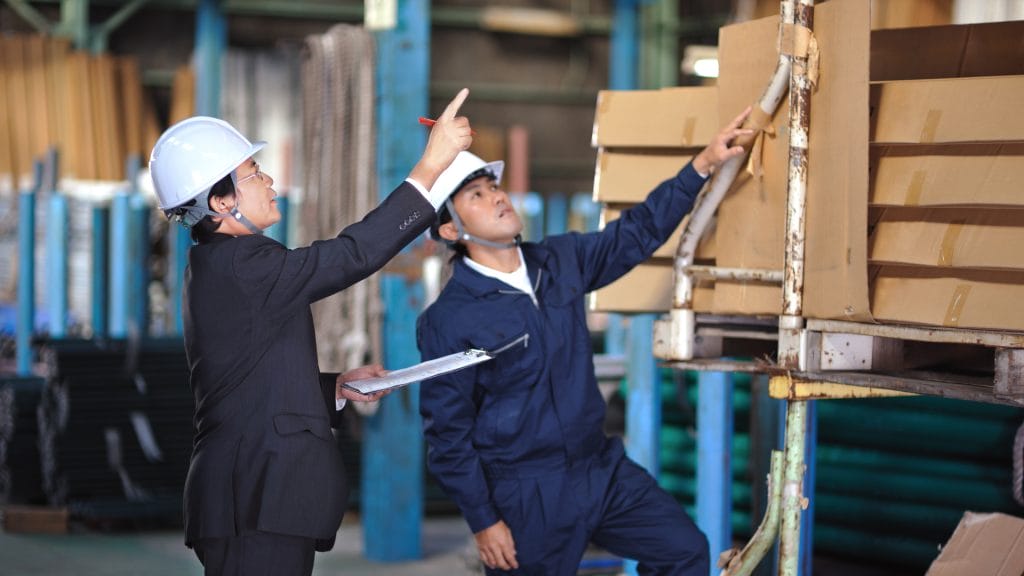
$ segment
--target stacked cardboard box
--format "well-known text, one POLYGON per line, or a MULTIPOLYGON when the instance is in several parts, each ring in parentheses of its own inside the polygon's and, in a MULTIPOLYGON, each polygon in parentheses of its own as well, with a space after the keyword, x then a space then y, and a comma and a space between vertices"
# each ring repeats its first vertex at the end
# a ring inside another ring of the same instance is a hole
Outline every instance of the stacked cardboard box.
MULTIPOLYGON (((809 151, 804 290, 804 316, 867 322, 908 323, 983 329, 1024 330, 1024 258, 1017 247, 1024 238, 1024 195, 1017 180, 1024 171, 1024 117, 1019 112, 1024 91, 1024 22, 871 31, 869 4, 855 0, 836 0, 816 6, 814 33, 821 56, 818 83, 812 97, 809 151)), ((788 114, 785 100, 749 161, 718 209, 714 244, 716 265, 725 267, 783 269, 788 150, 788 114)), ((767 18, 722 28, 719 46, 720 74, 715 125, 722 125, 759 97, 776 63, 777 18, 767 18)), ((710 294, 698 292, 696 310, 740 314, 780 314, 782 288, 765 284, 718 281, 710 294)), ((651 262, 596 296, 600 309, 630 310, 627 300, 654 293, 646 310, 668 310, 672 288, 671 264, 651 262)), ((616 165, 607 147, 600 152, 595 197, 605 202, 638 201, 615 198, 603 189, 606 182, 640 181, 656 173, 654 157, 616 165), (630 166, 611 177, 616 166, 630 166)), ((664 117, 665 104, 653 100, 635 104, 631 118, 664 117)), ((606 116, 598 109, 595 143, 606 116)), ((674 240, 661 253, 672 254, 674 240)), ((645 145, 635 140, 622 145, 645 145)))
MULTIPOLYGON (((602 213, 602 224, 615 220, 623 210, 642 201, 661 182, 676 175, 699 150, 708 144, 717 132, 717 95, 714 86, 641 91, 603 91, 599 94, 593 133, 593 145, 598 148, 594 200, 607 203, 602 213)), ((647 261, 613 284, 591 293, 591 308, 600 311, 633 312, 655 312, 669 310, 672 302, 672 261, 682 229, 682 224, 669 240, 647 261)), ((696 305, 704 310, 710 308, 711 284, 703 284, 695 291, 696 305)), ((697 258, 706 263, 714 262, 714 243, 705 241, 698 247, 697 258)))
POLYGON ((1024 26, 1021 22, 911 29, 857 33, 856 25, 866 30, 869 16, 864 5, 844 0, 835 3, 834 23, 816 16, 816 31, 824 58, 840 46, 847 52, 830 66, 843 68, 830 87, 824 78, 812 102, 807 229, 807 258, 804 313, 811 317, 984 329, 1024 330, 1024 310, 1018 305, 1024 294, 1024 258, 1017 247, 1024 238, 1024 195, 1017 179, 1024 170, 1024 120, 1019 113, 1024 86, 1024 26), (836 126, 848 125, 837 134, 836 126))

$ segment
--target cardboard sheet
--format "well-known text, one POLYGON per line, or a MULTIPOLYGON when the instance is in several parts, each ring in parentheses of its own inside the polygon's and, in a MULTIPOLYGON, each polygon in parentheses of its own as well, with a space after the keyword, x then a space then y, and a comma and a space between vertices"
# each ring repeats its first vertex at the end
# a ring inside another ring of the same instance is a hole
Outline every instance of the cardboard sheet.
MULTIPOLYGON (((717 266, 782 270, 783 265, 788 151, 787 104, 784 98, 771 123, 775 135, 763 135, 762 146, 756 147, 751 161, 736 179, 719 208, 716 236, 717 266)), ((774 71, 777 63, 778 15, 725 27, 720 30, 719 45, 719 115, 720 121, 723 125, 759 99, 774 71)), ((777 314, 781 312, 781 289, 776 286, 738 282, 716 282, 713 310, 717 313, 777 314)))

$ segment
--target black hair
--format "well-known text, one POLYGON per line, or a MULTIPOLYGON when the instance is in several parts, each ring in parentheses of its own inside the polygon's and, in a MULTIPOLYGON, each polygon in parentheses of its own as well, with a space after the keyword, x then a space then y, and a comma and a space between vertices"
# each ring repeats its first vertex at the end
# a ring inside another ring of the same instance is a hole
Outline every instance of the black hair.
MULTIPOLYGON (((193 241, 198 244, 202 244, 210 241, 219 228, 221 223, 213 220, 211 216, 206 216, 191 227, 191 237, 193 241)), ((210 191, 207 201, 216 198, 233 197, 235 193, 234 183, 230 173, 213 185, 210 191)), ((196 201, 192 199, 192 204, 196 201)))
MULTIPOLYGON (((478 178, 486 176, 491 180, 497 180, 493 171, 487 167, 483 167, 474 171, 464 178, 449 197, 452 198, 465 186, 470 182, 478 178)), ((432 232, 435 239, 440 239, 439 228, 452 220, 452 216, 446 202, 439 208, 434 230, 432 232)), ((445 242, 454 253, 449 261, 453 261, 460 257, 468 257, 468 250, 464 243, 460 241, 454 242, 445 242)))

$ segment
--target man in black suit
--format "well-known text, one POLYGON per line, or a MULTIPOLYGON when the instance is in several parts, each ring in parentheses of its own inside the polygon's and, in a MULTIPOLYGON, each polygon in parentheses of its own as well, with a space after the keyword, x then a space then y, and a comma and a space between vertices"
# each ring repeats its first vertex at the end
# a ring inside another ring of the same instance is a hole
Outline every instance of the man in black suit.
POLYGON ((194 445, 184 496, 186 544, 194 549, 207 575, 307 575, 312 573, 314 552, 331 549, 346 507, 348 494, 343 467, 330 427, 339 423, 339 411, 345 400, 368 401, 380 396, 363 396, 339 386, 342 382, 384 374, 381 366, 366 366, 341 375, 319 373, 310 305, 373 274, 432 223, 443 198, 431 199, 428 193, 437 177, 472 140, 468 119, 455 115, 469 92, 464 89, 453 99, 432 130, 423 155, 406 180, 361 221, 345 228, 337 237, 291 251, 261 232, 280 219, 272 178, 261 171, 252 156, 266 143, 249 141, 225 121, 203 117, 190 118, 167 129, 153 149, 150 166, 162 210, 190 228, 196 245, 190 248, 185 280, 183 315, 191 387, 195 398, 194 445))

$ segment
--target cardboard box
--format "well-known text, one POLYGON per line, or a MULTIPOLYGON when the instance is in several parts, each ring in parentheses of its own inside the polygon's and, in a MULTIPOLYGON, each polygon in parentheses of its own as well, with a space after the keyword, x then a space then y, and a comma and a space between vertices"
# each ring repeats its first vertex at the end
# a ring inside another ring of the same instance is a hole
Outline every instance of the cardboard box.
MULTIPOLYGON (((590 309, 594 311, 632 313, 660 313, 669 311, 672 307, 673 291, 673 264, 671 259, 652 259, 638 266, 614 283, 590 293, 590 309)), ((697 284, 694 294, 694 309, 700 312, 710 312, 713 286, 713 282, 703 281, 697 284)))
POLYGON ((701 148, 710 143, 718 131, 718 120, 715 114, 717 107, 717 91, 715 87, 687 87, 656 90, 612 91, 599 91, 591 143, 595 147, 666 147, 673 148, 690 147, 701 148))
POLYGON ((1024 326, 1024 306, 1019 305, 1024 299, 1024 271, 995 271, 963 270, 947 268, 883 266, 873 270, 871 313, 877 321, 978 329, 996 329, 1017 330, 1024 326))
POLYGON ((1024 519, 998 513, 985 514, 966 512, 953 534, 929 569, 925 576, 1018 576, 1024 572, 1024 519))
POLYGON ((1024 269, 1024 252, 1018 248, 1024 245, 1024 209, 1010 210, 967 210, 956 208, 887 208, 882 211, 869 239, 869 260, 873 263, 898 264, 962 268, 1024 269))
POLYGON ((1024 134, 1024 114, 1020 114, 1021 96, 1024 92, 1024 75, 1000 76, 899 81, 872 83, 870 104, 871 142, 888 143, 992 142, 1020 140, 1024 134))
POLYGON ((642 202, 653 189, 663 181, 676 175, 700 150, 693 149, 609 149, 603 148, 598 151, 594 184, 594 200, 600 202, 633 203, 642 202))
POLYGON ((946 206, 967 205, 993 207, 1000 206, 1024 206, 1024 194, 1020 193, 1020 179, 1024 171, 1024 143, 998 143, 994 144, 959 144, 912 146, 871 146, 869 202, 873 205, 904 206, 946 206))
MULTIPOLYGON (((695 255, 695 262, 713 262, 715 258, 716 236, 713 225, 699 241, 695 255)), ((687 215, 676 230, 669 238, 654 254, 654 258, 674 258, 684 228, 689 219, 687 215)), ((628 207, 621 205, 614 205, 603 209, 601 215, 601 228, 604 228, 606 224, 619 218, 621 211, 628 207)))

